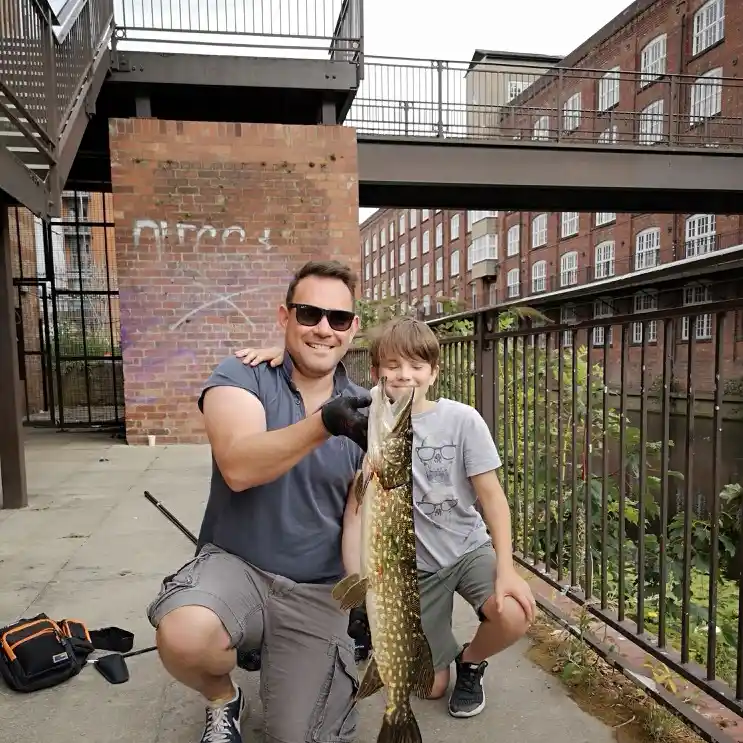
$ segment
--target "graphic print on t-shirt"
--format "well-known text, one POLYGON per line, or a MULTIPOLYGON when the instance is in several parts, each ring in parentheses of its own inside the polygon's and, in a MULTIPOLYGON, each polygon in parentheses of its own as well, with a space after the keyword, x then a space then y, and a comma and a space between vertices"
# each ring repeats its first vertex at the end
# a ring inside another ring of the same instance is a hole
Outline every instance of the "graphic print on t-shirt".
POLYGON ((438 526, 435 519, 445 517, 448 512, 455 508, 458 502, 452 487, 452 468, 455 464, 458 446, 447 441, 434 446, 425 439, 421 445, 415 448, 417 458, 423 466, 426 479, 430 487, 430 491, 421 495, 416 503, 421 512, 432 519, 433 523, 438 526))

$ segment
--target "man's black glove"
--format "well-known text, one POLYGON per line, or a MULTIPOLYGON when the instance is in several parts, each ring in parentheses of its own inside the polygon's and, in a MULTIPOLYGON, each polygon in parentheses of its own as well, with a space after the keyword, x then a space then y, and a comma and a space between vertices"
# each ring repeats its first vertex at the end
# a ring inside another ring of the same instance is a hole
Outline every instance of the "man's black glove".
POLYGON ((371 395, 350 396, 338 395, 321 407, 321 419, 328 433, 334 436, 345 436, 354 441, 365 453, 367 449, 368 410, 365 414, 358 409, 367 408, 371 405, 371 395))
POLYGON ((372 648, 372 641, 366 608, 363 604, 362 606, 351 610, 349 616, 348 635, 355 641, 357 662, 368 658, 372 648))

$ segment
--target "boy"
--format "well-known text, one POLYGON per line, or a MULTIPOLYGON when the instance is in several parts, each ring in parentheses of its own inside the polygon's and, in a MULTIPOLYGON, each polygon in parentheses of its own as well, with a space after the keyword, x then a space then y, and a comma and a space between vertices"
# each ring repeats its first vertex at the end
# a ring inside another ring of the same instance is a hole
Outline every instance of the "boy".
MULTIPOLYGON (((510 510, 496 472, 502 463, 486 423, 474 408, 449 399, 427 400, 427 393, 438 375, 440 347, 434 332, 424 323, 412 318, 393 318, 372 339, 370 350, 373 381, 386 376, 388 393, 395 399, 412 386, 417 389, 413 415, 413 494, 416 511, 416 529, 422 625, 432 650, 436 676, 431 698, 442 698, 449 687, 451 662, 455 663, 456 681, 448 702, 449 713, 456 718, 478 715, 486 706, 482 680, 489 659, 523 637, 534 618, 535 604, 530 588, 515 570, 512 558, 510 510), (453 595, 455 591, 471 604, 481 622, 472 640, 460 648, 452 633, 453 595), (474 507, 479 500, 483 516, 474 507)), ((360 516, 350 498, 344 521, 343 545, 344 563, 347 572, 357 572, 360 559, 360 516)), ((237 353, 246 364, 278 358, 277 349, 257 353, 247 349, 237 353)))

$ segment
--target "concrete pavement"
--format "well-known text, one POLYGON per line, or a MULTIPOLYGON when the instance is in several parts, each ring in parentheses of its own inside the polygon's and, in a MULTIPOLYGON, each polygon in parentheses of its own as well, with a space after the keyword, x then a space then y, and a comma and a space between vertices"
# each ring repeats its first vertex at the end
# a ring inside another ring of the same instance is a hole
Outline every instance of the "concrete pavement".
MULTIPOLYGON (((143 497, 144 489, 154 493, 192 532, 197 530, 206 499, 210 469, 209 449, 201 446, 131 447, 100 434, 29 431, 27 450, 30 506, 24 511, 0 511, 0 624, 43 611, 54 618, 79 617, 92 628, 116 625, 135 633, 135 647, 151 646, 155 636, 143 612, 163 576, 187 560, 194 550, 188 540, 143 497)), ((128 659, 131 680, 123 685, 110 685, 90 665, 77 677, 53 689, 21 696, 0 683, 0 743, 198 743, 202 730, 204 710, 199 697, 171 681, 154 653, 128 659)), ((615 739, 611 730, 582 711, 567 695, 560 684, 524 656, 530 644, 526 640, 492 661, 486 675, 488 707, 479 717, 457 721, 446 714, 446 702, 413 702, 426 743, 484 742, 511 743, 544 740, 553 743, 608 743, 615 739)), ((251 715, 245 724, 244 743, 261 743, 253 730, 259 726, 258 674, 239 673, 237 678, 249 699, 251 715)), ((361 743, 375 743, 384 700, 382 693, 362 703, 361 743)), ((474 632, 476 618, 462 601, 456 607, 455 632, 465 640, 474 632)))

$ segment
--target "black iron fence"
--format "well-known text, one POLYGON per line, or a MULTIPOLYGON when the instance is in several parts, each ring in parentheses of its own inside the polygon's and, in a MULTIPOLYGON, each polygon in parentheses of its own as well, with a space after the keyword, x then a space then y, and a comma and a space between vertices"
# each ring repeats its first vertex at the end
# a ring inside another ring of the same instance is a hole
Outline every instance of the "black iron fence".
MULTIPOLYGON (((740 585, 743 562, 743 488, 740 481, 743 462, 743 298, 699 305, 562 324, 528 312, 519 316, 494 310, 432 322, 442 337, 441 371, 434 395, 443 395, 477 407, 489 425, 502 457, 501 481, 512 508, 512 540, 518 561, 624 638, 737 716, 743 714, 742 611, 740 585)), ((363 350, 355 350, 352 371, 363 368, 363 350)))
POLYGON ((365 56, 365 78, 346 121, 364 134, 532 141, 536 143, 588 143, 609 147, 645 146, 701 147, 735 149, 743 148, 743 80, 723 76, 722 68, 711 70, 699 77, 657 71, 575 68, 483 60, 478 63, 365 56))

